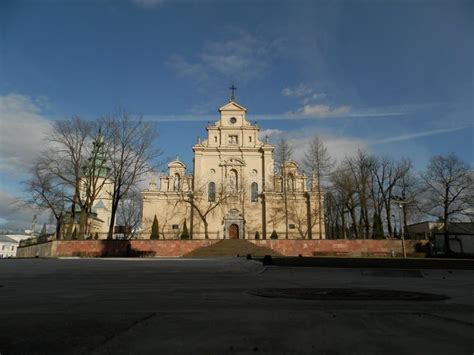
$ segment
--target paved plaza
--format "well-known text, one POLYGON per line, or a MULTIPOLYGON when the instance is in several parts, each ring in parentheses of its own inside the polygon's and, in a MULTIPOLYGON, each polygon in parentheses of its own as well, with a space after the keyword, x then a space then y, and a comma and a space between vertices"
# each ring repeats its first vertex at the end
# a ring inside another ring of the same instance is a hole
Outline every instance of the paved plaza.
POLYGON ((415 270, 408 271, 368 269, 265 267, 255 261, 242 258, 222 258, 218 259, 20 259, 0 260, 0 296, 2 308, 0 315, 0 351, 1 355, 20 354, 240 354, 245 353, 297 354, 472 354, 474 350, 474 271, 452 270, 415 270), (450 299, 439 301, 310 300, 261 297, 248 292, 260 288, 366 288, 422 292, 446 295, 450 299))

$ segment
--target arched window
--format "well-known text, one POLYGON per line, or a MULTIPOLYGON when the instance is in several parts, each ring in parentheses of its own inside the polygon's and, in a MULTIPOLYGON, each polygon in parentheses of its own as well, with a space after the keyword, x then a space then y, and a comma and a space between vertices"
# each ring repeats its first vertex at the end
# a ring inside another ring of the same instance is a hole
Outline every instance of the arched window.
POLYGON ((238 174, 236 170, 235 169, 231 169, 229 173, 229 182, 231 190, 236 191, 238 191, 238 174))
POLYGON ((208 201, 213 202, 215 201, 216 193, 215 184, 214 182, 210 182, 208 185, 208 201))
POLYGON ((251 185, 251 201, 253 202, 257 202, 258 200, 258 184, 255 182, 254 181, 251 185))

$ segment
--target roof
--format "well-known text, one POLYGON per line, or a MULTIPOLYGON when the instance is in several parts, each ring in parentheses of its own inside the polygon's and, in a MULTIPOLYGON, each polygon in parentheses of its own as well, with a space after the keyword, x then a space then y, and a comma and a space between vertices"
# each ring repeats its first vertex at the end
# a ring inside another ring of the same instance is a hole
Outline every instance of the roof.
POLYGON ((0 242, 7 243, 17 244, 19 243, 15 240, 9 237, 4 235, 0 235, 0 242))
POLYGON ((97 204, 94 207, 94 208, 99 209, 99 208, 104 209, 106 208, 102 200, 99 200, 97 204))
POLYGON ((459 223, 453 222, 455 223, 449 223, 448 228, 449 233, 452 234, 473 234, 474 236, 474 223, 465 223, 457 222, 459 223))
POLYGON ((219 112, 228 110, 229 111, 237 111, 241 110, 246 111, 248 110, 246 108, 235 101, 231 100, 233 101, 230 101, 221 107, 219 108, 219 112))

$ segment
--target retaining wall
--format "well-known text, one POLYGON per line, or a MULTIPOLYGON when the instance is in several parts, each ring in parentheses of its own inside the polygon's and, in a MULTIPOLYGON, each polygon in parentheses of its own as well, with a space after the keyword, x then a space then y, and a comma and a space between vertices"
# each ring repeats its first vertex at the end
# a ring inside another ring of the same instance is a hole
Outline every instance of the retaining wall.
MULTIPOLYGON (((126 256, 139 257, 166 256, 181 256, 197 248, 210 245, 220 240, 209 240, 114 240, 110 241, 104 240, 67 241, 61 240, 19 247, 17 253, 17 257, 72 257, 76 256, 83 257, 122 257, 126 256)), ((287 256, 296 256, 300 254, 304 256, 316 256, 320 255, 337 256, 390 256, 393 252, 398 256, 402 255, 402 245, 400 240, 268 240, 248 240, 258 246, 267 247, 287 256)), ((428 241, 418 240, 406 240, 406 251, 409 256, 415 254, 415 244, 425 245, 428 241)))
POLYGON ((76 256, 83 257, 121 257, 130 256, 134 257, 153 256, 181 256, 199 247, 210 245, 217 242, 219 240, 132 240, 128 241, 124 240, 114 240, 110 241, 104 240, 98 240, 70 241, 58 240, 34 245, 30 245, 18 248, 17 257, 72 257, 76 256))
MULTIPOLYGON (((259 246, 267 247, 276 251, 286 256, 297 256, 300 254, 303 256, 320 256, 324 255, 333 256, 388 256, 392 255, 392 251, 397 256, 403 255, 402 248, 402 244, 401 240, 370 240, 364 239, 350 240, 277 240, 265 239, 267 240, 249 240, 259 246)), ((421 250, 415 250, 415 245, 419 244, 424 246, 429 241, 423 240, 406 240, 405 245, 406 253, 413 255, 417 252, 421 252, 421 250)))

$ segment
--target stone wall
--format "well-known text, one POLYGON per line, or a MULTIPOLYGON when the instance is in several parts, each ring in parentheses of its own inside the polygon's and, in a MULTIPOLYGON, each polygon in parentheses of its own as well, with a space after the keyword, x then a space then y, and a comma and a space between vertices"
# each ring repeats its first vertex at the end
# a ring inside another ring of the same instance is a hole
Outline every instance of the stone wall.
MULTIPOLYGON (((278 240, 265 239, 267 240, 248 240, 259 246, 267 247, 287 256, 297 256, 300 254, 303 256, 368 256, 390 256, 393 250, 396 256, 402 255, 402 244, 401 240, 368 240, 364 239, 352 240, 278 240)), ((424 240, 405 240, 405 246, 407 255, 412 255, 416 253, 415 246, 417 244, 425 245, 428 241, 424 240)))

